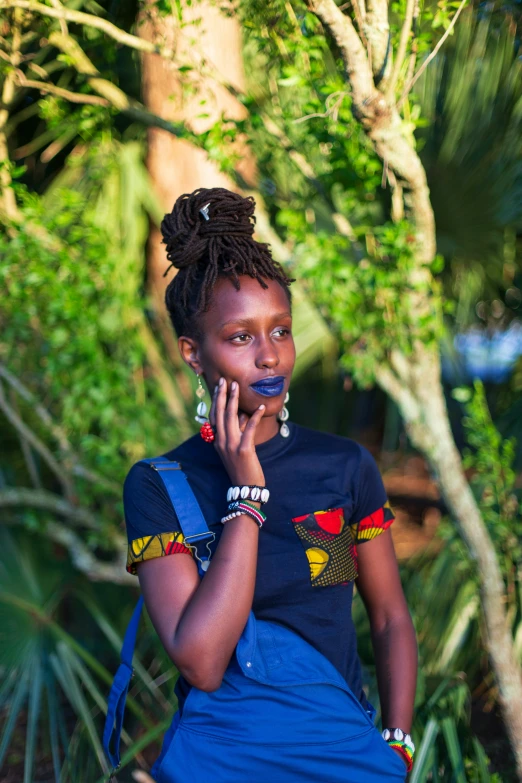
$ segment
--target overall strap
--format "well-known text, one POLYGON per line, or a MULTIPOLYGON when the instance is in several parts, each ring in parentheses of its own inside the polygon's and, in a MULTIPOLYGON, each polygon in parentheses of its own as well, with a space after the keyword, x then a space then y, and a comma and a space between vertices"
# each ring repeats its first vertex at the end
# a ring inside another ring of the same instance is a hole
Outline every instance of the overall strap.
POLYGON ((165 457, 145 459, 140 461, 147 464, 158 472, 167 491, 177 516, 181 528, 185 544, 194 552, 200 576, 207 570, 211 556, 210 544, 215 538, 215 534, 210 531, 186 476, 181 467, 180 463, 169 460, 165 457))
POLYGON ((114 772, 120 765, 120 739, 127 695, 131 679, 134 673, 132 665, 132 661, 143 603, 143 597, 140 596, 126 630, 121 651, 121 661, 112 684, 108 699, 107 712, 102 741, 103 747, 114 772))
MULTIPOLYGON (((208 567, 211 553, 209 545, 216 535, 209 530, 197 500, 179 463, 169 460, 165 457, 141 460, 159 473, 174 508, 184 537, 184 541, 191 549, 195 555, 200 576, 204 575, 208 567)), ((125 634, 121 652, 121 662, 114 678, 108 700, 107 713, 103 735, 103 747, 113 770, 110 778, 120 765, 120 742, 126 698, 133 673, 132 662, 140 617, 143 605, 143 597, 140 597, 132 615, 125 634)))

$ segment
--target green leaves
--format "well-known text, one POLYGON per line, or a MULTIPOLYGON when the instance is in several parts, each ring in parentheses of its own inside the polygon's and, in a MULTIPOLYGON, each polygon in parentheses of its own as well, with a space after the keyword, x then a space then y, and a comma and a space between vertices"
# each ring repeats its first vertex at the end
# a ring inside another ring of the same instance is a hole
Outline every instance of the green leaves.
POLYGON ((374 379, 375 367, 386 358, 389 351, 394 348, 409 354, 417 338, 426 344, 435 344, 442 331, 440 288, 436 280, 427 277, 422 280, 415 276, 414 238, 411 226, 405 222, 396 224, 388 223, 366 233, 367 254, 356 260, 353 245, 346 237, 321 233, 296 248, 297 271, 303 276, 314 299, 341 338, 343 350, 342 363, 362 386, 370 386, 374 379), (415 319, 413 301, 420 297, 424 303, 423 314, 415 319))
MULTIPOLYGON (((139 145, 118 146, 110 145, 80 156, 58 177, 43 199, 20 189, 21 208, 33 231, 17 230, 12 236, 0 235, 1 285, 7 293, 0 316, 1 331, 0 360, 44 403, 54 420, 60 423, 73 448, 91 468, 121 480, 131 463, 146 453, 156 453, 173 442, 187 424, 181 417, 174 421, 150 364, 162 360, 149 357, 148 328, 142 291, 143 256, 150 214, 156 221, 161 213, 151 193, 139 145), (157 427, 157 421, 169 422, 169 430, 157 427)), ((120 522, 120 510, 105 493, 80 483, 81 502, 102 504, 101 520, 109 529, 120 522)), ((22 403, 21 416, 32 422, 31 407, 22 403)), ((26 484, 24 469, 18 475, 18 484, 26 484)), ((33 422, 42 438, 49 436, 33 422)))
POLYGON ((478 14, 471 8, 464 11, 457 23, 454 36, 446 41, 438 56, 431 62, 415 86, 415 93, 426 123, 417 132, 421 158, 426 168, 437 228, 437 248, 449 261, 444 276, 448 296, 461 302, 463 326, 476 321, 475 303, 482 298, 505 298, 506 289, 518 284, 512 280, 520 266, 520 257, 511 238, 522 217, 522 182, 520 166, 520 139, 522 135, 522 66, 519 55, 517 25, 512 16, 489 8, 478 14), (472 284, 474 289, 472 298, 467 295, 472 284))
MULTIPOLYGON (((112 646, 104 641, 108 636, 120 650, 120 632, 101 610, 87 582, 77 582, 76 591, 70 590, 75 579, 69 567, 55 568, 50 557, 50 547, 44 540, 13 538, 4 529, 0 534, 0 666, 3 682, 0 691, 0 707, 7 712, 0 740, 0 767, 5 760, 15 733, 25 733, 24 783, 33 783, 35 762, 49 747, 56 783, 83 783, 109 771, 100 740, 103 718, 107 710, 106 697, 113 677, 100 660, 110 660, 112 670, 117 659, 112 646), (63 629, 65 617, 79 638, 74 637, 63 629)), ((129 694, 126 726, 131 726, 139 738, 136 744, 125 730, 122 735, 128 762, 164 732, 175 705, 152 678, 144 662, 137 654, 135 662, 137 692, 129 694)), ((118 593, 104 587, 104 600, 117 607, 118 593)), ((163 680, 169 682, 169 669, 166 665, 163 680)), ((128 604, 126 599, 123 614, 123 622, 128 612, 128 604)))
POLYGON ((492 420, 487 403, 483 384, 476 380, 472 390, 455 389, 454 396, 463 402, 465 414, 463 424, 468 445, 464 452, 464 466, 470 473, 470 483, 476 497, 498 553, 507 588, 508 599, 516 608, 517 623, 522 621, 522 606, 520 602, 519 568, 522 561, 522 505, 520 489, 516 486, 517 476, 514 466, 516 442, 514 438, 503 439, 492 420))

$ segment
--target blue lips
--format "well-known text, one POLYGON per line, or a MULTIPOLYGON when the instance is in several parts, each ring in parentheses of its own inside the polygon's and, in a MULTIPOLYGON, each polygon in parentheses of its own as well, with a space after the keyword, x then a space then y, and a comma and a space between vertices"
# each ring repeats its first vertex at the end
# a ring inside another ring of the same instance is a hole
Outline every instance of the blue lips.
POLYGON ((274 397, 282 394, 284 388, 285 378, 280 376, 276 377, 272 377, 261 380, 251 385, 251 388, 257 393, 263 396, 270 397, 274 397))

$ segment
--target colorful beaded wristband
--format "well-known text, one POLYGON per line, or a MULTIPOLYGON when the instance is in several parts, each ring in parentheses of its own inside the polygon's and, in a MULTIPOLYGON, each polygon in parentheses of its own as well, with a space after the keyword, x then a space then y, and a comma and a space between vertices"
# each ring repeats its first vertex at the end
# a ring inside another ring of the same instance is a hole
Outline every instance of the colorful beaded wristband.
POLYGON ((260 529, 266 520, 266 515, 253 505, 247 501, 236 501, 229 504, 229 511, 230 513, 221 519, 221 523, 224 524, 234 518, 244 514, 250 516, 255 521, 260 529))
POLYGON ((413 757, 415 750, 415 746, 410 735, 406 733, 400 728, 385 728, 382 733, 383 739, 392 747, 399 751, 403 757, 407 765, 408 772, 411 771, 413 764, 413 757))
POLYGON ((397 740, 393 740, 387 743, 391 748, 395 748, 402 756, 406 764, 407 768, 407 773, 411 771, 413 767, 413 754, 410 748, 403 742, 397 740))

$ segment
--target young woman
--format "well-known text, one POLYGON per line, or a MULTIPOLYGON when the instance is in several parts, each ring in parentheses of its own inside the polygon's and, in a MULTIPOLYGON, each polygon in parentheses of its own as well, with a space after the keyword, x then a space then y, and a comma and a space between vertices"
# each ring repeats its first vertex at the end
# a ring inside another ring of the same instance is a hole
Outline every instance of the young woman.
MULTIPOLYGON (((176 687, 180 707, 175 732, 170 733, 155 773, 160 783, 209 781, 264 783, 268 778, 277 783, 354 783, 383 780, 404 780, 414 749, 409 735, 415 691, 417 654, 414 630, 403 595, 389 527, 394 518, 374 458, 354 440, 309 430, 290 422, 286 405, 295 360, 289 279, 281 266, 272 260, 268 245, 254 241, 254 201, 223 189, 201 189, 179 198, 161 225, 169 261, 179 270, 167 288, 166 303, 185 363, 206 383, 211 397, 210 419, 201 432, 165 455, 181 464, 211 532, 216 534, 209 567, 201 580, 191 546, 184 538, 176 513, 158 473, 145 463, 133 465, 124 484, 124 507, 129 544, 128 571, 137 574, 147 609, 165 649, 181 674, 176 687), (382 714, 383 736, 371 725, 374 712, 363 690, 351 609, 355 581, 370 618, 382 714), (255 622, 263 656, 263 676, 256 675, 247 651, 255 645, 255 622), (239 714, 241 718, 223 735, 215 724, 239 714), (232 503, 242 488, 246 500, 240 507, 232 503)), ((205 405, 198 404, 198 419, 205 418, 205 405)))

